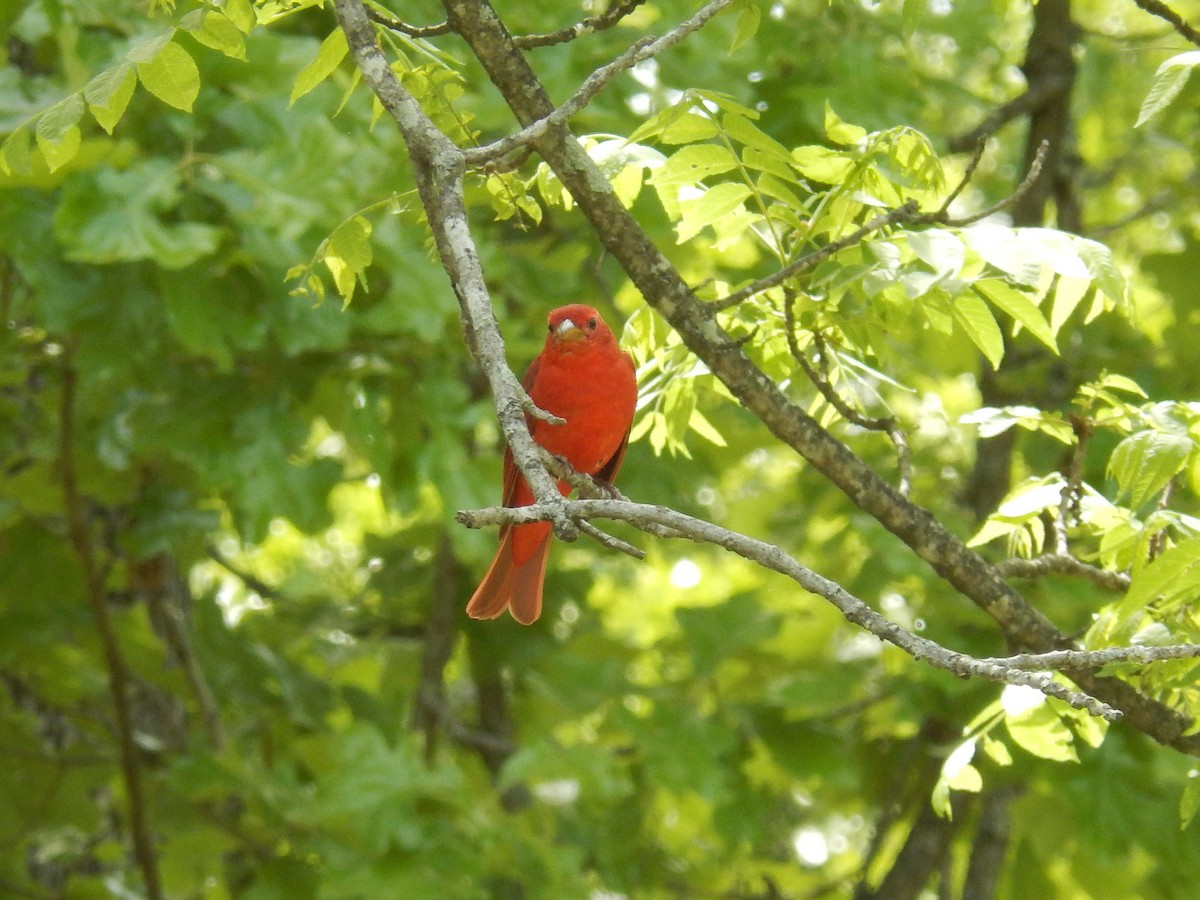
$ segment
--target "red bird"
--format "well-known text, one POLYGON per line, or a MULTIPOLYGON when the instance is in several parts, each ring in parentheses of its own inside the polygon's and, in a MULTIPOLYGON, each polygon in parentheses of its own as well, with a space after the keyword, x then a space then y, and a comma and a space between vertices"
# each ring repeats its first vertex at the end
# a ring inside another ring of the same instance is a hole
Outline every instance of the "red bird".
MULTIPOLYGON (((623 460, 637 400, 635 369, 631 357, 620 349, 612 332, 594 308, 577 304, 557 308, 548 314, 548 333, 543 350, 530 364, 522 383, 535 405, 566 420, 560 425, 526 417, 534 441, 554 455, 562 456, 578 471, 612 483, 623 460)), ((495 618, 508 609, 518 622, 529 625, 539 617, 542 606, 543 581, 553 529, 547 521, 501 528, 499 549, 465 611, 477 620, 495 618)), ((506 451, 503 468, 503 503, 510 508, 533 504, 533 494, 514 462, 511 451, 506 451)), ((571 489, 568 484, 559 480, 558 488, 565 497, 571 489)))

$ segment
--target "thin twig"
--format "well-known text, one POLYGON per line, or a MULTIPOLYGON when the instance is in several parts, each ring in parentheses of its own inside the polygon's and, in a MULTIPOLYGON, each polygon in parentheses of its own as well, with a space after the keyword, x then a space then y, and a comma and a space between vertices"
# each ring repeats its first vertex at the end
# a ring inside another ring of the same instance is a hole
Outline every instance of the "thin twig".
POLYGON ((969 183, 983 158, 987 145, 986 139, 981 138, 977 141, 971 157, 958 184, 949 194, 941 207, 942 211, 946 211, 953 202, 961 193, 969 183))
POLYGON ((104 656, 118 734, 122 773, 128 804, 134 856, 141 872, 146 896, 151 900, 159 900, 163 897, 144 792, 139 751, 134 738, 133 719, 129 696, 130 676, 109 611, 103 578, 88 528, 83 498, 80 492, 75 462, 75 401, 77 374, 73 364, 74 348, 69 346, 64 358, 60 404, 60 429, 59 460, 68 535, 83 572, 85 588, 104 656))
POLYGON ((916 201, 910 200, 901 206, 888 212, 877 215, 851 234, 831 242, 818 249, 794 261, 771 275, 757 281, 719 300, 705 304, 703 308, 708 312, 713 313, 725 310, 815 267, 842 250, 855 245, 874 232, 902 221, 909 221, 914 216, 919 214, 916 201))
POLYGON ((1123 593, 1129 589, 1131 581, 1128 575, 1099 568, 1083 562, 1070 555, 1057 553, 1044 555, 1031 559, 1015 558, 996 563, 994 568, 998 575, 1005 578, 1021 578, 1030 579, 1043 577, 1049 574, 1060 574, 1081 577, 1109 590, 1116 592, 1123 593))
POLYGON ((1036 154, 1024 179, 1009 196, 977 213, 959 218, 953 218, 949 216, 945 206, 936 213, 924 214, 914 219, 914 224, 941 224, 953 227, 963 227, 989 217, 1016 203, 1027 193, 1037 180, 1044 166, 1050 147, 1048 142, 1044 141, 1040 144, 1036 154))
POLYGON ((673 46, 703 26, 714 16, 731 4, 732 0, 712 0, 690 18, 656 39, 647 37, 638 41, 610 63, 595 70, 571 97, 555 110, 511 135, 487 145, 465 151, 464 155, 468 166, 479 166, 500 158, 519 148, 532 144, 549 131, 563 124, 572 116, 581 110, 615 77, 638 63, 650 58, 673 46))
POLYGON ((449 34, 451 30, 449 25, 446 21, 430 26, 415 26, 387 14, 371 6, 366 6, 366 15, 370 20, 391 30, 415 38, 429 38, 449 34))
POLYGON ((790 288, 784 287, 784 299, 785 335, 791 354, 816 388, 844 419, 861 428, 886 433, 896 449, 900 493, 906 497, 910 493, 912 477, 911 459, 906 435, 893 417, 870 417, 850 406, 833 385, 829 378, 828 367, 829 354, 821 332, 815 328, 811 333, 823 366, 820 370, 810 362, 805 352, 800 348, 796 334, 794 307, 796 292, 790 288))
MULTIPOLYGON (((1160 528, 1150 539, 1148 543, 1147 554, 1148 561, 1153 562, 1167 547, 1167 533, 1165 528, 1160 528)), ((1169 508, 1176 484, 1176 480, 1174 477, 1168 480, 1161 493, 1156 506, 1156 511, 1162 511, 1169 508)))
POLYGON ((1065 650, 982 659, 981 662, 998 664, 1021 670, 1076 670, 1095 669, 1114 663, 1128 663, 1147 664, 1169 660, 1200 658, 1200 644, 1176 644, 1160 646, 1135 646, 1115 647, 1089 651, 1065 650))
POLYGON ((1200 46, 1200 32, 1188 23, 1177 13, 1160 0, 1134 0, 1135 4, 1145 11, 1166 21, 1181 35, 1191 43, 1200 46))
POLYGON ((514 45, 522 49, 530 49, 551 46, 571 41, 581 36, 608 29, 614 26, 640 6, 647 0, 618 0, 606 12, 586 18, 576 24, 549 33, 514 36, 513 41, 514 45))
POLYGON ((895 224, 916 225, 938 224, 953 227, 963 227, 990 216, 1016 202, 1028 191, 1041 173, 1049 147, 1043 142, 1025 178, 1011 195, 978 213, 960 218, 949 217, 948 208, 953 199, 959 194, 975 170, 975 165, 969 165, 961 181, 938 210, 930 213, 920 213, 916 201, 911 200, 891 211, 877 215, 851 234, 827 244, 817 250, 798 259, 776 272, 721 299, 704 305, 705 312, 713 313, 723 311, 815 267, 842 250, 857 244, 870 234, 895 224))
POLYGON ((961 152, 985 142, 993 134, 1008 122, 1039 108, 1049 100, 1057 96, 1069 87, 1071 79, 1059 77, 1043 79, 1017 97, 1001 106, 969 132, 949 138, 948 147, 952 152, 961 152))
MULTIPOLYGON (((982 660, 951 650, 918 635, 891 621, 837 584, 807 568, 778 547, 664 507, 613 500, 579 500, 567 502, 567 513, 580 518, 605 518, 625 521, 648 533, 661 534, 664 528, 687 540, 715 544, 761 566, 789 577, 805 590, 823 597, 836 606, 846 619, 880 639, 898 647, 913 657, 961 677, 977 677, 994 682, 1031 687, 1112 722, 1121 718, 1121 711, 1089 695, 1069 688, 1041 672, 1028 672, 996 660, 982 660)), ((547 518, 553 510, 536 505, 514 508, 499 507, 458 512, 455 519, 469 527, 509 524, 522 524, 547 518)))
POLYGON ((215 545, 209 544, 206 549, 209 558, 215 562, 239 580, 250 590, 265 600, 278 599, 277 589, 268 584, 252 573, 242 569, 222 554, 215 545))

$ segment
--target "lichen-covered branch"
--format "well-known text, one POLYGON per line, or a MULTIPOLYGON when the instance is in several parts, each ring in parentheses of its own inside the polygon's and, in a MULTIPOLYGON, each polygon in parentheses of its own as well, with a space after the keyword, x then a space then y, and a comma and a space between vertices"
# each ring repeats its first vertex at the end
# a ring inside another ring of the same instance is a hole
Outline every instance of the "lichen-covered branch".
MULTIPOLYGON (((539 501, 553 505, 561 500, 555 484, 542 465, 525 421, 525 413, 546 415, 535 408, 508 365, 479 257, 471 235, 462 190, 462 177, 466 165, 461 151, 425 114, 414 97, 399 83, 380 49, 362 0, 334 0, 334 10, 363 78, 398 125, 408 148, 419 192, 441 260, 459 300, 467 333, 467 342, 485 374, 494 397, 501 426, 516 463, 539 501)), ((556 535, 570 541, 577 536, 577 527, 563 514, 552 518, 556 535)))
MULTIPOLYGON (((915 658, 962 677, 976 677, 996 682, 1028 686, 1108 720, 1117 720, 1122 716, 1120 711, 1084 693, 1072 690, 1043 673, 1008 665, 1003 658, 982 660, 950 650, 891 621, 837 584, 801 564, 779 547, 665 507, 614 500, 577 500, 567 504, 568 513, 581 517, 600 517, 624 521, 655 534, 671 533, 675 537, 717 545, 765 568, 789 577, 801 587, 828 600, 851 622, 882 640, 893 644, 915 658)), ((501 507, 457 513, 458 521, 470 527, 505 524, 520 524, 547 518, 549 510, 535 505, 516 509, 501 507)))

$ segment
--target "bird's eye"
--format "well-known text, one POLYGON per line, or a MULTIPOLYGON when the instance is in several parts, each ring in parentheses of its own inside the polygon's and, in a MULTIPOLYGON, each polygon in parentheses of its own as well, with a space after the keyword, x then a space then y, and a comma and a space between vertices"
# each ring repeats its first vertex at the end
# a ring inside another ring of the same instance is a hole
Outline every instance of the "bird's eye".
POLYGON ((548 331, 552 333, 554 330, 554 324, 552 323, 548 323, 547 327, 548 331))
POLYGON ((589 329, 594 330, 597 326, 597 318, 593 317, 589 319, 588 324, 589 329))

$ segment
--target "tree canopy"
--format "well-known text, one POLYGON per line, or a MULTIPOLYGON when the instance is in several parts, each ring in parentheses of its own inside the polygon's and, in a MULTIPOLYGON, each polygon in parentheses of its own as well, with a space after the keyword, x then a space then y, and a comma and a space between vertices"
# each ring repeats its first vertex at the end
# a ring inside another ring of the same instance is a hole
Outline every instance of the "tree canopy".
POLYGON ((16 0, 0 9, 0 780, 0 896, 39 898, 861 898, 1192 897, 1200 859, 1194 819, 1200 804, 1200 373, 1190 355, 1200 333, 1195 273, 1200 270, 1200 5, 1194 0, 836 1, 528 0, 16 0), (548 310, 571 302, 598 306, 638 365, 639 407, 616 495, 537 453, 519 376, 541 345, 548 310), (544 614, 533 626, 467 619, 462 610, 495 547, 495 526, 536 519, 555 527, 544 614), (535 490, 533 507, 498 507, 505 444, 535 490), (559 498, 551 476, 571 478, 580 499, 559 498))

